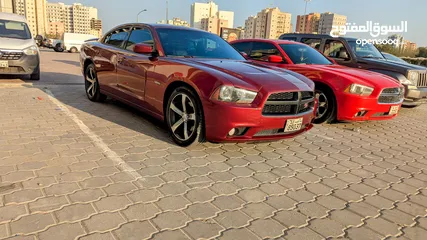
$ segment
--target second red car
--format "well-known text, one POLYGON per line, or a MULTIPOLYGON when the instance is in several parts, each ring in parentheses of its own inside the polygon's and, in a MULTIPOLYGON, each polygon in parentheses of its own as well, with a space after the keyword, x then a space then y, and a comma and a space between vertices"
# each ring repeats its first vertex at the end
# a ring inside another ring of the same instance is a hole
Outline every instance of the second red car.
POLYGON ((384 75, 363 70, 349 68, 335 64, 330 60, 313 48, 304 44, 290 41, 280 40, 248 39, 231 42, 231 44, 239 51, 243 53, 250 60, 267 65, 288 69, 303 75, 314 81, 316 85, 316 95, 318 99, 318 110, 315 121, 316 123, 331 122, 338 120, 358 121, 391 119, 397 115, 404 98, 404 89, 402 85, 395 80, 389 77, 384 75))

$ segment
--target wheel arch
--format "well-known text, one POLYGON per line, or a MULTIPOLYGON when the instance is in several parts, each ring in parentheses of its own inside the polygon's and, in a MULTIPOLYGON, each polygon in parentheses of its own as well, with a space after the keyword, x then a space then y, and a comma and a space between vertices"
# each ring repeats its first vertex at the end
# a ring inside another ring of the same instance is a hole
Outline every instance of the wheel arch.
POLYGON ((199 91, 194 87, 188 83, 184 81, 180 80, 176 80, 171 82, 170 83, 165 90, 163 98, 163 118, 166 124, 166 112, 167 114, 166 108, 170 97, 175 89, 181 87, 185 87, 192 91, 197 98, 196 101, 199 101, 198 102, 201 107, 201 113, 203 117, 202 122, 202 124, 201 133, 204 138, 206 137, 205 114, 203 103, 202 99, 201 99, 199 91))
POLYGON ((320 88, 326 89, 330 90, 333 94, 333 97, 335 101, 335 113, 337 117, 338 115, 339 109, 340 107, 337 98, 336 90, 333 87, 326 83, 319 81, 314 80, 315 84, 315 89, 320 88))

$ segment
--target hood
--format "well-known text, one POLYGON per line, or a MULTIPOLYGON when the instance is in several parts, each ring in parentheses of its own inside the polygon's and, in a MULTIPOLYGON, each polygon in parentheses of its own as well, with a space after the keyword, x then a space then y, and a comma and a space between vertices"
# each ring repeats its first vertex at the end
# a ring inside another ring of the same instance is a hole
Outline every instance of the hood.
POLYGON ((348 79, 355 83, 363 84, 381 88, 388 87, 397 87, 401 84, 396 80, 388 76, 381 74, 365 70, 352 68, 347 67, 339 65, 292 65, 292 70, 296 71, 312 79, 319 77, 319 71, 324 74, 327 74, 328 77, 335 76, 348 79))
POLYGON ((181 59, 181 61, 198 65, 200 67, 205 67, 225 74, 226 78, 233 84, 238 87, 252 88, 252 89, 257 90, 264 89, 268 91, 278 91, 282 90, 289 91, 313 91, 314 84, 310 86, 311 81, 307 78, 305 82, 288 71, 280 69, 275 69, 265 66, 252 63, 248 61, 229 60, 209 59, 191 59, 181 59))
POLYGON ((15 50, 22 50, 32 46, 36 45, 34 39, 24 39, 8 38, 0 37, 0 49, 15 50))
POLYGON ((408 63, 402 63, 393 61, 389 61, 384 59, 364 58, 359 58, 358 61, 365 62, 373 66, 374 69, 376 67, 374 66, 379 66, 383 68, 391 68, 398 69, 403 71, 412 70, 426 70, 426 68, 424 67, 408 63))

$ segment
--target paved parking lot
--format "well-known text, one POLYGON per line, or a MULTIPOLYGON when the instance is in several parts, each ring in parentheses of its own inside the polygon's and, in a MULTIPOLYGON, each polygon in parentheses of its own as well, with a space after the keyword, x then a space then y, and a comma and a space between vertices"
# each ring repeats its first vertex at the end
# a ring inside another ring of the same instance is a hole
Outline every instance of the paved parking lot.
POLYGON ((421 239, 427 239, 427 106, 414 109, 403 109, 399 117, 391 121, 317 126, 310 132, 295 139, 269 143, 245 144, 205 144, 188 149, 178 147, 172 143, 161 124, 143 114, 112 100, 99 104, 88 101, 85 96, 76 54, 42 52, 42 81, 33 83, 14 79, 0 80, 0 239, 62 239, 168 239, 421 239))

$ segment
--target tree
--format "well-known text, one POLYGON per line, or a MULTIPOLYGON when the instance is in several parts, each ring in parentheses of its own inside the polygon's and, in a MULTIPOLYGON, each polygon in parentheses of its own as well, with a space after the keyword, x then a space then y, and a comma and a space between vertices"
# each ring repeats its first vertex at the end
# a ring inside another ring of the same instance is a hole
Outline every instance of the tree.
POLYGON ((427 48, 425 47, 419 47, 418 50, 418 54, 416 54, 416 57, 420 57, 427 58, 427 48))

